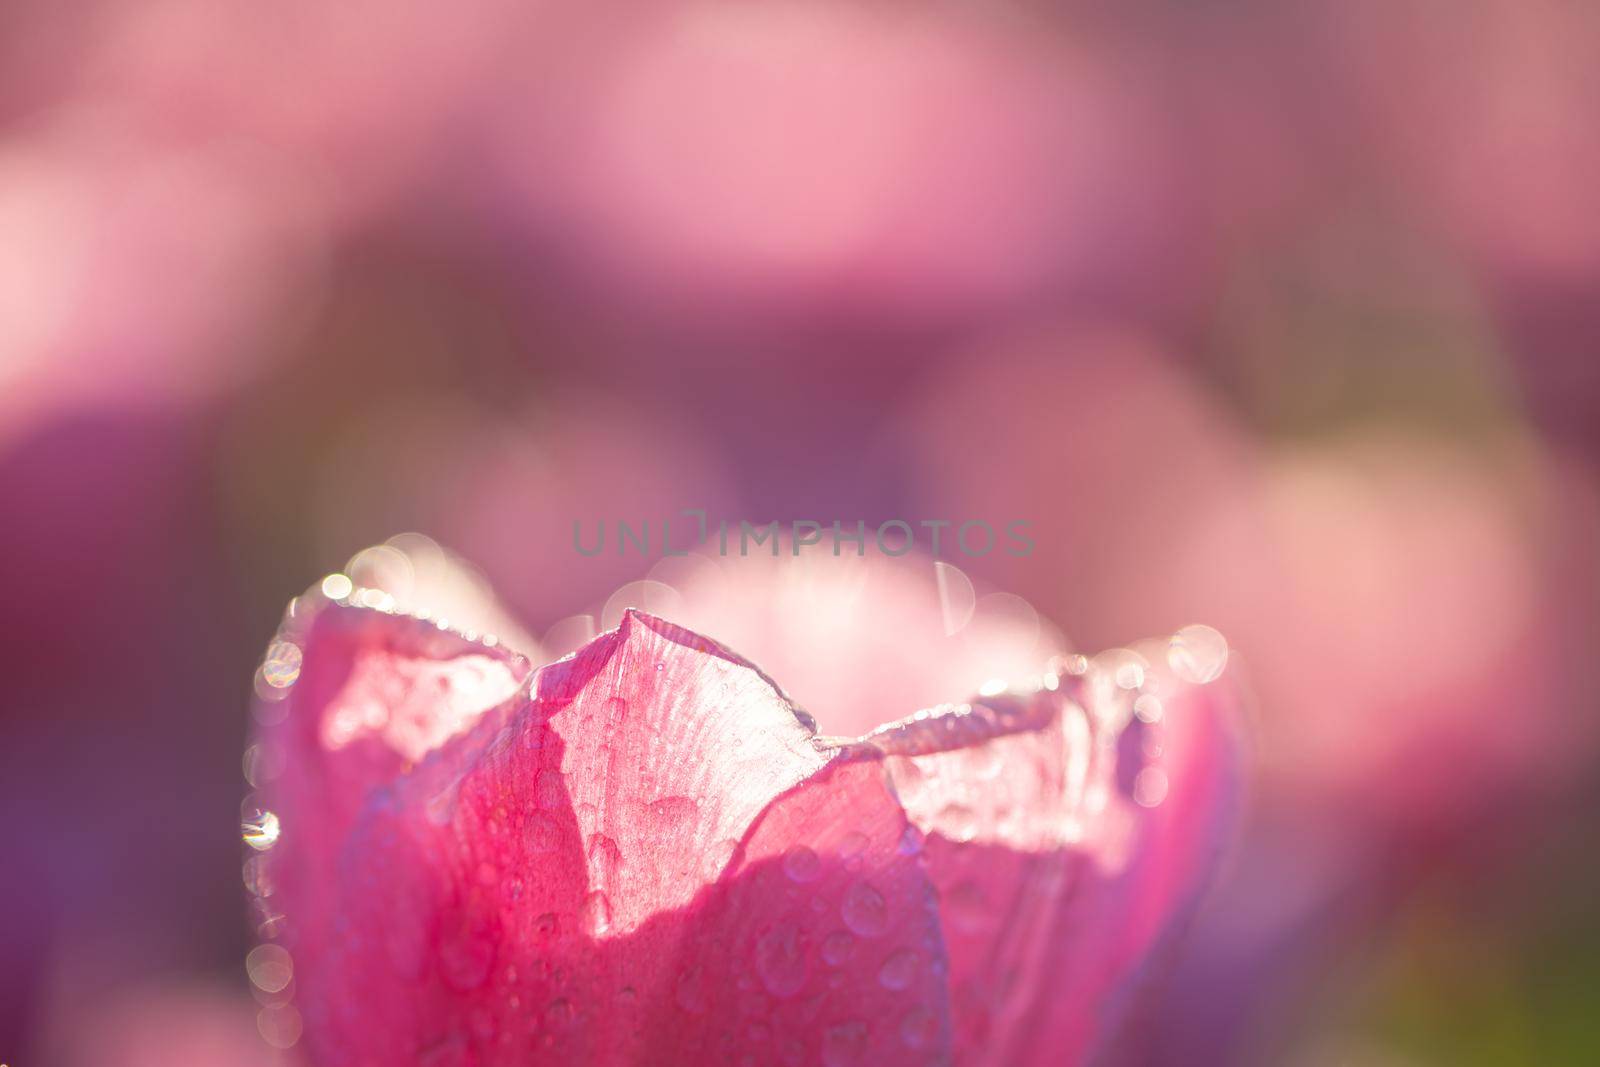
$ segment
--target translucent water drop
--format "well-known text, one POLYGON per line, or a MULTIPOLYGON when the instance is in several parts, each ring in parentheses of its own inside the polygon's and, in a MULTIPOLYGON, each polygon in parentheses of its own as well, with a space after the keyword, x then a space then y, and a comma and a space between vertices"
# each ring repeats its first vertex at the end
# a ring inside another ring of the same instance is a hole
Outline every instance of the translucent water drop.
POLYGON ((258 851, 264 851, 273 847, 279 839, 281 832, 279 817, 271 811, 260 811, 245 815, 241 823, 241 833, 244 843, 258 851))
POLYGON ((623 863, 621 848, 613 838, 605 834, 596 833, 589 837, 587 852, 588 866, 591 883, 604 887, 613 887, 618 880, 623 863))
POLYGON ((528 817, 524 834, 524 841, 530 852, 537 853, 548 853, 556 850, 560 845, 562 833, 558 824, 550 817, 535 811, 528 817))
POLYGON ((918 1007, 910 1010, 903 1016, 899 1028, 901 1039, 908 1048, 919 1049, 929 1044, 935 1036, 937 1025, 936 1017, 926 1008, 918 1007))
POLYGON ((916 978, 920 965, 920 958, 915 951, 908 949, 901 949, 891 953, 885 960, 878 971, 878 980, 880 985, 891 991, 900 991, 909 987, 916 978))
POLYGON ((856 934, 865 937, 881 936, 887 929, 889 920, 887 904, 881 893, 866 881, 857 881, 847 890, 841 908, 841 916, 847 927, 856 934))
POLYGON ((1144 693, 1136 699, 1133 706, 1134 715, 1141 721, 1148 724, 1159 723, 1165 710, 1158 696, 1151 693, 1144 693))
POLYGON ((867 1044, 868 1028, 865 1023, 857 1020, 848 1020, 828 1028, 823 1035, 822 1050, 822 1062, 825 1067, 852 1067, 859 1062, 867 1044))
POLYGON ((656 818, 669 822, 680 823, 691 821, 698 817, 699 807, 698 802, 689 796, 676 795, 659 798, 649 805, 650 813, 656 818))
POLYGON ((262 897, 271 896, 275 887, 270 877, 265 856, 253 856, 243 864, 243 882, 248 892, 253 896, 262 897))
POLYGON ((468 919, 461 927, 450 931, 440 939, 438 950, 439 971, 447 986, 458 992, 469 992, 485 985, 492 971, 498 952, 498 944, 493 930, 474 917, 468 919))
POLYGON ((328 574, 322 581, 320 586, 323 596, 332 601, 341 601, 350 595, 354 587, 353 583, 349 577, 341 573, 328 574))
POLYGON ((546 1024, 553 1029, 564 1029, 572 1023, 576 1015, 572 1003, 564 998, 556 998, 547 1005, 544 1015, 546 1024))
POLYGON ((276 689, 286 689, 298 679, 302 665, 302 650, 292 642, 284 641, 276 641, 269 646, 261 670, 263 679, 267 685, 276 689))
POLYGON ((847 863, 860 857, 865 851, 870 843, 866 835, 858 831, 850 831, 841 838, 837 847, 839 858, 847 863))
POLYGON ((289 953, 279 945, 266 944, 255 947, 246 958, 246 970, 251 983, 264 993, 275 994, 284 990, 293 978, 293 962, 289 953))
POLYGON ((775 997, 784 998, 794 996, 804 988, 809 972, 809 967, 798 929, 793 923, 781 923, 767 931, 758 938, 755 948, 755 963, 757 974, 766 990, 775 997))
POLYGON ((606 932, 611 927, 612 913, 610 901, 605 892, 593 891, 585 898, 580 917, 584 931, 591 936, 597 936, 606 932))
POLYGON ((274 1048, 283 1050, 291 1048, 298 1042, 302 1032, 303 1024, 298 1010, 288 1003, 264 1007, 258 1014, 257 1021, 258 1031, 267 1044, 274 1048))
POLYGON ((1156 807, 1164 800, 1168 792, 1169 784, 1166 774, 1157 767, 1146 767, 1140 771, 1134 781, 1133 796, 1137 803, 1146 807, 1156 807))
POLYGON ((1181 679, 1196 684, 1208 683, 1220 676, 1226 665, 1229 650, 1226 639, 1220 632, 1209 626, 1194 624, 1182 628, 1171 638, 1167 655, 1169 666, 1181 679))
POLYGON ((829 934, 823 941, 821 947, 821 956, 829 966, 840 966, 849 960, 854 953, 855 937, 847 931, 840 930, 829 934))
POLYGON ((799 883, 808 883, 816 880, 821 875, 821 861, 813 850, 803 845, 796 845, 787 851, 783 860, 783 868, 787 876, 793 881, 799 883))
POLYGON ((680 1008, 689 1014, 702 1015, 708 1011, 709 1005, 703 969, 698 965, 681 975, 675 990, 675 1001, 680 1008))

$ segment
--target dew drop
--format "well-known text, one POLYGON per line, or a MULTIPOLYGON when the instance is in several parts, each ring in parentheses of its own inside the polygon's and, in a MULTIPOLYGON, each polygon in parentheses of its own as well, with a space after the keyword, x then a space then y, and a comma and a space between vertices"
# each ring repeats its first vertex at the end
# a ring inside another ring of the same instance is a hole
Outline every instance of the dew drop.
POLYGON ((544 1013, 545 1022, 551 1029, 564 1029, 572 1023, 575 1017, 576 1013, 571 1002, 563 998, 557 998, 548 1003, 544 1013))
POLYGON ((292 642, 284 641, 276 641, 270 645, 261 668, 262 677, 268 686, 277 689, 286 689, 298 679, 302 665, 302 650, 292 642))
POLYGON ((439 943, 438 954, 439 970, 447 986, 458 992, 469 992, 485 984, 493 968, 498 950, 497 939, 492 919, 488 915, 469 913, 460 917, 458 927, 445 932, 439 943))
POLYGON ((560 772, 553 768, 546 768, 539 771, 534 783, 534 790, 536 802, 540 808, 547 810, 559 810, 566 806, 567 799, 565 783, 560 772))
POLYGON ((855 947, 855 938, 849 932, 841 930, 829 934, 822 942, 821 953, 823 959, 829 966, 841 966, 852 957, 855 947))
POLYGON ((692 1015, 701 1015, 707 1012, 709 1005, 703 969, 697 965, 681 975, 675 990, 675 1001, 682 1010, 692 1015))
POLYGON ((821 875, 821 862, 816 853, 809 846, 797 845, 787 851, 783 860, 783 868, 786 875, 795 883, 808 883, 816 880, 821 875))
POLYGON ((1182 627, 1171 639, 1167 653, 1169 666, 1181 679, 1194 684, 1208 683, 1221 675, 1226 664, 1229 652, 1226 638, 1214 628, 1200 624, 1182 627))
POLYGON ((858 831, 850 831, 842 837, 837 847, 838 856, 848 864, 862 855, 866 850, 869 844, 869 840, 866 835, 858 831))
POLYGON ((588 894, 584 902, 580 916, 584 931, 591 936, 597 936, 606 932, 611 926, 612 914, 611 903, 604 892, 595 891, 588 894))
POLYGON ((793 923, 783 923, 769 929, 759 937, 755 947, 755 964, 757 973, 763 985, 771 995, 781 998, 792 997, 804 988, 809 972, 809 967, 798 929, 793 923))
POLYGON ((658 819, 674 823, 684 823, 692 821, 698 816, 699 805, 692 797, 678 795, 665 797, 655 800, 649 806, 650 814, 658 819))
POLYGON ((1155 767, 1145 767, 1136 776, 1133 787, 1133 797, 1138 804, 1145 807, 1156 807, 1165 799, 1169 788, 1168 778, 1163 771, 1155 767))
POLYGON ((834 1025, 824 1032, 822 1046, 822 1061, 825 1067, 852 1067, 859 1062, 867 1043, 868 1027, 862 1021, 850 1020, 834 1025))
POLYGON ((257 1022, 259 1032, 267 1044, 277 1049, 290 1049, 297 1043, 301 1035, 303 1025, 299 1012, 291 1004, 281 1004, 264 1008, 258 1013, 257 1022))
POLYGON ((890 991, 900 991, 909 987, 915 979, 920 963, 920 958, 915 951, 908 949, 900 949, 889 955, 880 967, 878 974, 879 984, 890 991))
POLYGON ((866 881, 857 881, 847 890, 841 908, 841 914, 846 926, 856 934, 865 937, 873 937, 882 935, 888 928, 888 909, 884 898, 881 893, 866 881))
POLYGON ((922 1006, 909 1010, 900 1022, 899 1032, 902 1040, 908 1048, 919 1049, 928 1045, 935 1035, 936 1019, 932 1012, 922 1006))
POLYGON ((1133 708, 1134 715, 1142 722, 1149 724, 1157 723, 1161 720, 1164 710, 1160 698, 1150 692, 1141 695, 1134 701, 1133 708))
POLYGON ((257 897, 271 897, 275 887, 267 867, 267 857, 257 855, 247 860, 243 866, 243 880, 245 887, 250 894, 257 897))
POLYGON ((293 962, 289 953, 282 947, 274 944, 264 944, 253 949, 246 958, 246 970, 252 984, 264 993, 278 994, 288 986, 293 976, 293 962))
POLYGON ((528 817, 524 834, 524 840, 528 849, 534 853, 547 853, 557 850, 561 840, 561 829, 553 819, 536 811, 528 817))
POLYGON ((323 596, 332 601, 339 601, 344 599, 352 593, 354 586, 350 578, 343 573, 334 573, 328 575, 322 580, 320 588, 323 596))
POLYGON ((241 835, 245 844, 257 851, 264 851, 273 847, 277 842, 281 834, 281 826, 278 816, 270 811, 258 811, 248 814, 241 820, 241 835))

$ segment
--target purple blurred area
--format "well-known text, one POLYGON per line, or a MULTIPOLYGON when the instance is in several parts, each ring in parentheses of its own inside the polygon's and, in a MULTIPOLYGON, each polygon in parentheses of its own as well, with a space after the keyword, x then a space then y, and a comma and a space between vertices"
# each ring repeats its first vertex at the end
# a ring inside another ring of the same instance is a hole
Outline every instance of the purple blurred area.
POLYGON ((1600 701, 1600 121, 1600 6, 1559 0, 910 4, 853 0, 383 4, 13 0, 0 13, 0 670, 0 1058, 14 1067, 291 1063, 293 1037, 259 1019, 242 964, 249 945, 236 820, 252 673, 287 598, 392 533, 422 530, 478 566, 535 635, 600 607, 653 561, 572 551, 573 522, 658 521, 693 507, 732 521, 1028 520, 1035 552, 957 560, 976 581, 1017 594, 1087 652, 1204 621, 1224 631, 1254 696, 1249 819, 1220 885, 1109 1061, 1117 1066, 1600 1062, 1591 991, 1600 980, 1600 701))

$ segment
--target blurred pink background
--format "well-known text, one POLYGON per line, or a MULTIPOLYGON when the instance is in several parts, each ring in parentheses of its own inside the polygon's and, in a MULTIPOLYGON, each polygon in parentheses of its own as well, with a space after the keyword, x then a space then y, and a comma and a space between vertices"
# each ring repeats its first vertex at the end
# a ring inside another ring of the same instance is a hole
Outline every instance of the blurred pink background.
POLYGON ((1600 716, 1600 212, 1600 8, 1561 0, 1062 4, 857 2, 468 3, 430 9, 372 3, 16 2, 0 11, 0 671, 0 809, 5 817, 0 906, 0 1059, 15 1065, 292 1063, 294 1033, 251 1000, 236 818, 251 672, 288 596, 399 530, 423 530, 477 565, 529 629, 556 642, 654 561, 572 551, 572 522, 661 520, 693 507, 730 520, 1029 519, 1035 552, 958 560, 981 587, 1008 590, 1086 653, 1202 621, 1223 630, 1253 691, 1250 816, 1227 869, 1181 953, 1114 1054, 1116 1065, 1275 1064, 1583 1063, 1600 1059, 1591 992, 1600 979, 1600 716))

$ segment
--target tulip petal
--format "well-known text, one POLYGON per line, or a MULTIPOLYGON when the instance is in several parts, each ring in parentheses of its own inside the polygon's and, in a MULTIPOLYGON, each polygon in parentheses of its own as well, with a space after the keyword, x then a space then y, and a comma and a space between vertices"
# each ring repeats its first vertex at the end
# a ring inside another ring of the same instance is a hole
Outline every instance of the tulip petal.
POLYGON ((264 848, 260 903, 275 915, 270 931, 293 959, 294 994, 314 1060, 334 1064, 700 1063, 740 1047, 764 1063, 776 1047, 841 1065, 856 1057, 919 1063, 947 1048, 943 949, 930 887, 914 852, 905 850, 906 821, 877 762, 820 751, 810 724, 759 671, 698 635, 637 612, 581 650, 527 678, 524 660, 414 619, 341 603, 315 602, 281 634, 267 672, 289 695, 259 743, 285 746, 285 771, 262 791, 279 823, 251 844, 264 848), (353 734, 328 728, 352 705, 361 709, 353 734), (854 928, 863 945, 847 955, 830 936, 854 928), (796 858, 800 841, 814 851, 815 871, 796 858), (484 707, 462 693, 497 698, 484 707))
POLYGON ((910 820, 926 834, 927 870, 938 891, 944 938, 948 947, 956 1063, 967 1064, 1081 1063, 1112 1034, 1144 964, 1204 887, 1231 819, 1234 764, 1226 686, 1194 687, 1152 670, 1135 691, 1123 690, 1098 666, 1083 677, 1050 678, 1055 688, 936 708, 862 738, 882 751, 910 820), (1143 720, 1162 707, 1161 726, 1143 720))

